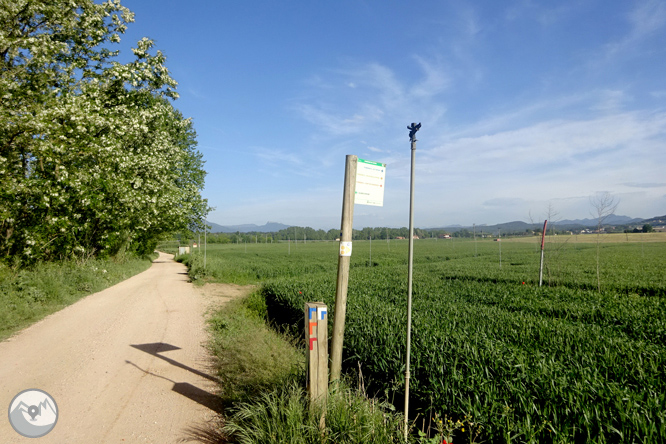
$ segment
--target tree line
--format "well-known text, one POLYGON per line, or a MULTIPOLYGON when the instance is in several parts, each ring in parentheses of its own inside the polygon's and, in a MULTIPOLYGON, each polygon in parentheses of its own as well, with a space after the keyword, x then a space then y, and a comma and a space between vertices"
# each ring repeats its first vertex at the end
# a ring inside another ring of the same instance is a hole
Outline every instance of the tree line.
MULTIPOLYGON (((340 238, 340 229, 316 230, 310 227, 293 226, 276 232, 268 233, 263 232, 207 233, 207 239, 208 243, 230 243, 241 242, 258 243, 290 241, 298 242, 307 241, 333 241, 340 238)), ((377 240, 396 239, 407 239, 410 231, 405 227, 398 228, 378 227, 367 227, 360 230, 353 229, 352 240, 377 240)), ((446 234, 457 236, 457 232, 451 233, 445 230, 426 230, 415 227, 414 234, 420 238, 441 237, 446 234)), ((182 233, 181 239, 194 239, 192 233, 182 233)))
MULTIPOLYGON (((255 232, 207 233, 207 243, 266 243, 288 241, 298 242, 307 241, 331 241, 338 240, 340 236, 340 229, 325 230, 308 227, 293 226, 276 232, 255 232)), ((481 226, 474 229, 462 228, 454 230, 414 228, 414 235, 421 239, 450 237, 455 238, 471 238, 536 236, 540 236, 543 230, 541 226, 524 229, 500 229, 481 226)), ((408 239, 409 231, 407 227, 396 228, 380 227, 366 227, 361 230, 353 229, 352 240, 365 240, 408 239)), ((647 223, 640 229, 626 230, 617 228, 613 231, 609 226, 606 232, 649 232, 654 229, 647 223)), ((191 240, 196 240, 198 235, 191 231, 183 231, 178 236, 183 244, 191 240)), ((554 227, 548 227, 548 235, 564 235, 573 233, 568 229, 558 229, 554 227)), ((574 234, 581 231, 575 229, 574 234)))
POLYGON ((140 40, 132 50, 134 59, 126 64, 118 61, 119 50, 110 50, 133 20, 133 14, 117 0, 97 4, 90 0, 69 1, 63 0, 0 0, 0 262, 16 264, 73 257, 87 257, 121 254, 129 250, 142 254, 151 252, 160 237, 175 230, 201 229, 209 205, 201 196, 205 175, 202 156, 196 149, 196 134, 190 119, 184 118, 171 102, 177 98, 176 84, 165 64, 166 58, 147 38, 140 40))

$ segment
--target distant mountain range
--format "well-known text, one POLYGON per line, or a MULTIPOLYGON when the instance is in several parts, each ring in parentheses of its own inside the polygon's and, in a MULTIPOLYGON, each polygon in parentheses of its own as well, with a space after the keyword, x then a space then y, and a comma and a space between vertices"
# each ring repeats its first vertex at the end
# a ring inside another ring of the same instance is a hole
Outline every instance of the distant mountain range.
MULTIPOLYGON (((270 221, 263 225, 248 224, 224 226, 207 221, 207 224, 212 227, 211 233, 234 233, 238 232, 245 233, 251 232, 266 233, 276 232, 290 227, 290 225, 270 221)), ((666 222, 666 215, 655 217, 649 219, 633 218, 627 216, 617 215, 612 215, 604 220, 604 225, 635 225, 650 224, 654 226, 663 226, 666 222)), ((476 228, 481 231, 493 231, 498 229, 507 231, 521 231, 541 227, 544 222, 528 223, 521 221, 514 221, 492 225, 476 225, 476 228)), ((597 219, 587 218, 586 219, 566 220, 555 221, 552 224, 562 228, 570 228, 593 227, 597 225, 597 219)), ((472 229, 472 226, 452 225, 436 228, 434 227, 425 229, 430 230, 436 229, 440 230, 457 231, 463 229, 472 229)))
POLYGON ((255 224, 246 224, 238 225, 224 226, 207 221, 207 224, 212 227, 211 230, 212 233, 234 233, 239 232, 243 233, 254 232, 266 233, 277 232, 283 229, 289 228, 291 226, 275 222, 268 222, 265 224, 260 226, 255 224))
MULTIPOLYGON (((625 225, 639 223, 644 220, 640 218, 631 218, 627 216, 615 215, 613 214, 604 220, 604 225, 625 225)), ((596 219, 587 218, 585 219, 567 220, 557 221, 552 224, 556 225, 572 225, 593 226, 597 226, 598 220, 596 219)))
POLYGON ((666 225, 666 215, 662 216, 659 216, 648 219, 643 220, 639 223, 645 224, 649 224, 653 226, 653 227, 662 226, 662 227, 666 225))
MULTIPOLYGON (((654 226, 666 224, 666 216, 655 217, 650 219, 635 218, 619 215, 610 215, 604 221, 603 226, 634 225, 650 224, 654 226)), ((494 225, 476 225, 476 231, 494 231, 500 229, 508 232, 523 231, 527 229, 534 229, 542 226, 544 222, 528 223, 521 221, 514 221, 512 222, 502 223, 494 225)), ((567 228, 573 229, 577 228, 594 227, 598 223, 597 219, 588 218, 584 219, 568 220, 563 220, 552 222, 553 225, 566 229, 567 228)), ((453 231, 457 231, 463 229, 472 229, 471 226, 452 225, 439 228, 431 228, 453 231)))

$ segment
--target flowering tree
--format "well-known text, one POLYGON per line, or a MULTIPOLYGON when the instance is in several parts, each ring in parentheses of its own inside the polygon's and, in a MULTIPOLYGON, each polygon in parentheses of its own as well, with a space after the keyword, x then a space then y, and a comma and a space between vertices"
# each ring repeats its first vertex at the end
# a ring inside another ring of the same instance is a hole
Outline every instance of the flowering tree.
POLYGON ((170 100, 177 98, 176 83, 170 76, 162 52, 151 53, 153 42, 141 39, 134 50, 135 60, 124 65, 115 61, 117 53, 104 46, 117 41, 134 16, 116 0, 98 4, 90 0, 73 2, 65 0, 0 0, 0 260, 32 261, 74 256, 113 255, 131 248, 142 253, 150 251, 160 236, 170 231, 201 226, 208 209, 206 200, 201 197, 205 174, 202 157, 196 149, 196 136, 191 122, 174 109, 170 100))

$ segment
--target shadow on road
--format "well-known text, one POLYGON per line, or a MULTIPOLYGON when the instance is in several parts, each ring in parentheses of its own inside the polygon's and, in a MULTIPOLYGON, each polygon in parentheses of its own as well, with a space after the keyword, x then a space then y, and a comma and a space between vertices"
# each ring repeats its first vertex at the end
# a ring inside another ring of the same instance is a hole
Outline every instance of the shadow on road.
MULTIPOLYGON (((152 373, 142 368, 130 361, 126 360, 125 362, 135 367, 144 373, 167 380, 173 383, 172 391, 188 398, 218 413, 222 412, 223 408, 221 400, 218 396, 214 395, 187 382, 177 382, 163 376, 152 373)), ((167 357, 158 353, 179 350, 180 347, 165 343, 161 343, 130 344, 132 347, 142 351, 165 361, 174 366, 185 370, 217 383, 219 379, 167 357)))

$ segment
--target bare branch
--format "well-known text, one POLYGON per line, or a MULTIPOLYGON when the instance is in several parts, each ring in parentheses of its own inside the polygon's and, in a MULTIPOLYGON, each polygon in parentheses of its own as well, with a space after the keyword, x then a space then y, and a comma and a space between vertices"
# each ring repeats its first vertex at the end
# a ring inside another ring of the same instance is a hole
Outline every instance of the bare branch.
POLYGON ((605 220, 615 212, 619 204, 619 200, 614 196, 606 191, 600 192, 590 198, 590 203, 594 209, 591 213, 597 220, 598 230, 600 230, 605 220))

